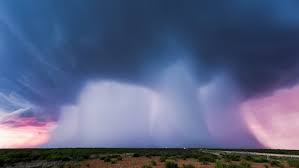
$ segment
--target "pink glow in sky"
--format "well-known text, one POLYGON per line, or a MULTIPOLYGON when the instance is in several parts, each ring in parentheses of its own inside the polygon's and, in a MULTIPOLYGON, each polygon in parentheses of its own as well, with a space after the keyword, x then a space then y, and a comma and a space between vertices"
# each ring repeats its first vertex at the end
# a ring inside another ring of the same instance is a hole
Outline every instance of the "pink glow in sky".
POLYGON ((43 144, 47 142, 49 138, 50 132, 54 126, 54 123, 50 122, 41 123, 36 121, 36 119, 32 118, 13 118, 1 123, 0 124, 0 148, 25 148, 36 147, 43 144))
POLYGON ((258 98, 250 100, 241 104, 241 111, 248 127, 250 130, 262 144, 269 148, 292 149, 299 149, 299 143, 298 139, 299 131, 299 85, 295 86, 295 87, 287 89, 280 89, 276 91, 271 95, 263 98, 258 98))

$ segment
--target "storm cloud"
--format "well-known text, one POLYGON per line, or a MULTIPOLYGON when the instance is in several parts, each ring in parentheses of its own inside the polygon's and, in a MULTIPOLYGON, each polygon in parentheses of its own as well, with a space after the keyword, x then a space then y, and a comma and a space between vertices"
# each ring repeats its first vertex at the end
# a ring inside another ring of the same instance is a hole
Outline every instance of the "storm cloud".
MULTIPOLYGON (((91 0, 87 1, 69 0, 19 1, 15 0, 7 1, 2 0, 0 4, 0 93, 5 96, 0 97, 0 109, 5 108, 6 114, 25 107, 8 102, 4 98, 14 94, 20 100, 24 100, 34 107, 32 113, 41 121, 47 120, 60 122, 63 118, 66 107, 73 107, 71 111, 86 103, 77 100, 83 95, 82 91, 92 81, 110 81, 146 89, 160 96, 166 96, 166 100, 171 102, 169 106, 185 114, 180 123, 186 129, 192 115, 199 115, 199 121, 202 125, 190 126, 191 133, 196 126, 209 139, 216 139, 211 145, 223 147, 230 146, 228 137, 237 134, 244 139, 241 144, 234 142, 235 146, 249 146, 260 147, 258 143, 243 121, 239 106, 242 102, 270 95, 280 89, 294 86, 298 83, 299 43, 299 21, 298 2, 294 0, 267 0, 261 1, 257 0, 247 1, 240 0, 218 1, 202 1, 192 0, 188 1, 172 0, 147 1, 133 0, 126 1, 118 0, 91 0), (228 125, 233 120, 238 120, 238 130, 222 130, 228 135, 224 136, 218 131, 224 125, 228 125), (211 123, 218 121, 218 125, 211 126, 211 123), (220 116, 227 115, 226 119, 220 116), (193 114, 188 117, 188 112, 193 114)), ((101 91, 95 99, 104 98, 101 91)), ((181 145, 191 142, 180 140, 181 145)), ((120 90, 120 97, 124 97, 120 90)), ((143 115, 142 119, 148 118, 143 115)), ((138 133, 134 135, 144 135, 138 133)), ((190 133, 187 137, 192 137, 190 133)))

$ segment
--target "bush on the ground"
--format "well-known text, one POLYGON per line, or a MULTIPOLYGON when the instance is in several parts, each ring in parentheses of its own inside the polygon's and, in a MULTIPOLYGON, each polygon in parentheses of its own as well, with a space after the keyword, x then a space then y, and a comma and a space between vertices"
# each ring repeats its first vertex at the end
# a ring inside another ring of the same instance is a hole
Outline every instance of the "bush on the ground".
POLYGON ((243 160, 242 160, 240 164, 242 168, 251 168, 251 164, 250 163, 243 160))
POLYGON ((165 162, 168 157, 164 155, 160 157, 160 162, 165 162))
POLYGON ((224 167, 222 161, 220 160, 216 160, 216 163, 215 168, 223 168, 224 167))
POLYGON ((177 163, 173 161, 167 160, 165 163, 165 168, 178 168, 178 167, 177 163))
POLYGON ((114 164, 119 160, 116 158, 111 158, 111 163, 114 164))
POLYGON ((155 160, 152 160, 151 163, 151 165, 156 166, 157 164, 155 160))
POLYGON ((237 154, 224 154, 223 157, 227 162, 234 161, 240 161, 241 160, 241 156, 237 154))
POLYGON ((135 153, 134 152, 133 157, 140 157, 140 154, 135 153))
POLYGON ((110 162, 112 160, 108 157, 107 156, 104 160, 104 162, 110 162))
POLYGON ((267 158, 263 156, 255 156, 247 155, 245 158, 245 160, 254 162, 259 163, 265 163, 269 162, 267 158))
POLYGON ((213 154, 208 153, 204 153, 198 156, 198 160, 201 162, 216 162, 216 161, 218 158, 218 156, 213 154))
POLYGON ((283 164, 278 160, 273 160, 270 162, 271 166, 276 167, 283 167, 283 164))
POLYGON ((242 166, 238 164, 234 163, 227 163, 226 165, 225 163, 223 167, 226 168, 242 168, 242 166))
POLYGON ((183 164, 183 168, 195 168, 195 166, 191 164, 183 164))
POLYGON ((299 168, 299 160, 288 160, 288 162, 289 166, 297 168, 299 168))

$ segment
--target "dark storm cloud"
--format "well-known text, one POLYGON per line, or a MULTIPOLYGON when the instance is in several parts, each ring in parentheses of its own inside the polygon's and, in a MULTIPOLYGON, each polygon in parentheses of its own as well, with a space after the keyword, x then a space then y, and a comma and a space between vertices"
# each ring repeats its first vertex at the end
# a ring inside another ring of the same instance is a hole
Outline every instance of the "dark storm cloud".
POLYGON ((217 72, 222 71, 230 73, 238 82, 246 95, 253 96, 287 84, 291 84, 297 80, 299 53, 299 18, 296 9, 299 5, 297 1, 233 1, 198 1, 194 0, 186 1, 116 1, 101 1, 97 0, 81 1, 63 1, 59 0, 39 1, 30 0, 26 1, 1 1, 1 30, 4 41, 1 47, 0 87, 3 93, 13 91, 39 104, 53 108, 61 103, 72 100, 81 84, 89 78, 109 78, 137 83, 146 83, 146 78, 143 74, 144 68, 150 65, 165 66, 174 60, 185 56, 174 54, 181 44, 191 50, 193 54, 189 58, 193 63, 198 74, 202 74, 203 81, 208 80, 217 72), (178 46, 170 45, 177 40, 178 46))

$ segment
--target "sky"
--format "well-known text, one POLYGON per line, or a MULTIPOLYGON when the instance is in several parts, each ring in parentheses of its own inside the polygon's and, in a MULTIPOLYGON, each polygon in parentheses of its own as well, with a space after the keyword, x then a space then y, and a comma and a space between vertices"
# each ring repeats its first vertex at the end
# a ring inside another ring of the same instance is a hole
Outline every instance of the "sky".
POLYGON ((50 0, 36 1, 0 0, 0 148, 26 148, 30 147, 45 148, 74 147, 182 147, 299 149, 298 135, 299 131, 299 57, 299 4, 296 0, 229 0, 225 1, 191 0, 186 1, 180 0, 91 0, 87 1, 73 0, 50 0))

